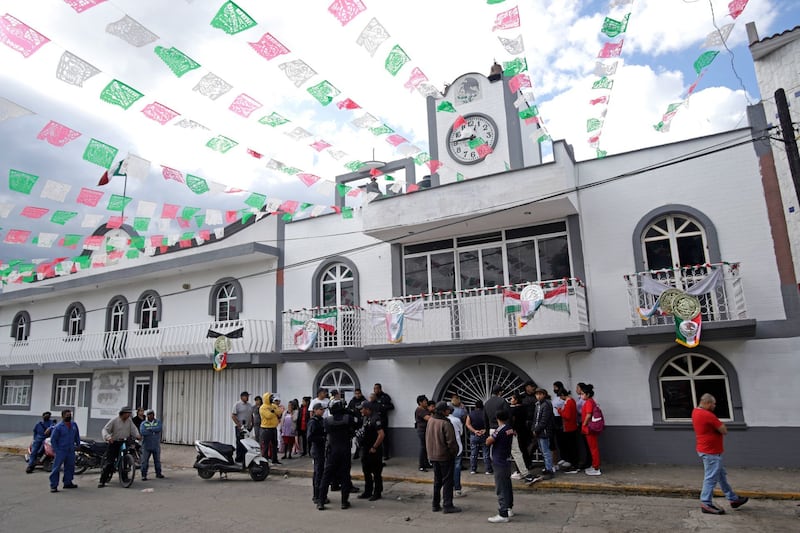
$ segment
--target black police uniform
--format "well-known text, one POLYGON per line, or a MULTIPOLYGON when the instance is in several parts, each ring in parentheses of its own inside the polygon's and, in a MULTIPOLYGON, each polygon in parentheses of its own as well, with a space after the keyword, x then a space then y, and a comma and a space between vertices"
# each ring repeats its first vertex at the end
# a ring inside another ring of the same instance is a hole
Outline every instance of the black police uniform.
POLYGON ((351 464, 351 441, 354 431, 353 417, 346 410, 345 405, 341 402, 332 402, 330 409, 332 414, 324 420, 325 431, 327 435, 327 455, 319 492, 318 510, 323 510, 327 497, 328 487, 333 483, 341 486, 341 500, 342 508, 346 508, 350 505, 348 501, 352 486, 350 474, 351 464))
POLYGON ((323 418, 320 416, 312 416, 307 427, 307 439, 310 445, 310 451, 313 462, 313 476, 312 480, 313 492, 313 503, 320 503, 319 496, 326 459, 326 455, 325 451, 326 445, 326 437, 323 418))
POLYGON ((365 480, 365 485, 364 492, 358 498, 368 498, 373 501, 380 498, 383 490, 382 478, 383 460, 383 445, 378 446, 374 452, 370 452, 379 436, 379 431, 383 429, 383 425, 379 416, 374 414, 363 418, 363 424, 359 431, 360 441, 362 470, 365 480))

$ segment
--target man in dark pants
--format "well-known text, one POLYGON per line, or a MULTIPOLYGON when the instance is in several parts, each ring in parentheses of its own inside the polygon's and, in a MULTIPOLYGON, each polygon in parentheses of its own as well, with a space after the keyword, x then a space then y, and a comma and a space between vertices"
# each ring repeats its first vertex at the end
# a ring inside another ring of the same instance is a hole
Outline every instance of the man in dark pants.
POLYGON ((319 491, 319 500, 317 504, 318 510, 325 510, 324 504, 327 499, 328 487, 333 483, 340 486, 341 496, 341 509, 350 508, 349 497, 352 487, 350 472, 351 466, 351 441, 354 430, 353 418, 347 411, 345 404, 342 400, 336 400, 331 402, 329 407, 331 415, 324 420, 325 431, 327 435, 328 453, 319 491))
POLYGON ((131 418, 132 409, 126 406, 119 410, 119 416, 111 419, 103 428, 101 433, 103 438, 108 444, 104 462, 105 464, 99 481, 98 488, 104 487, 110 480, 114 472, 116 461, 123 443, 129 439, 133 438, 137 440, 141 440, 141 436, 131 418))
POLYGON ((420 445, 418 460, 418 465, 419 471, 426 472, 429 466, 429 462, 426 449, 425 435, 428 421, 431 417, 428 407, 428 398, 424 395, 418 395, 417 400, 418 406, 415 411, 415 427, 420 445))
POLYGON ((526 468, 530 466, 533 459, 531 455, 531 446, 534 441, 532 434, 533 420, 535 414, 537 399, 534 391, 539 387, 534 381, 528 380, 524 385, 524 392, 522 402, 525 411, 526 419, 526 431, 517 433, 518 444, 523 454, 524 459, 526 463, 526 468))
MULTIPOLYGON (((389 395, 383 392, 381 383, 375 383, 374 386, 373 391, 376 397, 377 408, 375 413, 379 416, 385 432, 388 432, 388 413, 395 408, 389 395)), ((390 457, 389 443, 388 439, 385 438, 383 446, 383 458, 387 461, 390 457)))
POLYGON ((320 502, 319 496, 323 473, 325 466, 325 451, 326 439, 323 416, 326 407, 321 403, 317 403, 314 405, 312 417, 309 421, 307 432, 307 438, 310 448, 310 453, 313 460, 313 475, 312 479, 313 493, 312 501, 316 504, 320 502))
POLYGON ((382 445, 385 435, 379 416, 373 415, 374 407, 370 402, 364 401, 361 405, 362 426, 356 433, 360 441, 362 469, 365 479, 365 485, 364 492, 357 498, 375 501, 381 498, 383 488, 382 477, 382 445))
POLYGON ((249 431, 252 429, 253 411, 253 405, 249 403, 249 394, 246 390, 240 393, 240 401, 233 406, 231 417, 235 425, 235 431, 234 444, 236 448, 235 459, 236 463, 241 463, 245 455, 245 447, 240 443, 241 431, 249 431))
POLYGON ((501 411, 496 414, 496 422, 498 426, 487 439, 486 443, 491 446, 491 455, 493 464, 495 485, 498 498, 498 514, 487 519, 491 523, 504 523, 509 522, 509 518, 513 516, 513 489, 511 479, 511 466, 508 459, 510 455, 514 432, 509 423, 509 412, 501 411))
POLYGON ((458 450, 454 426, 447 417, 451 413, 447 402, 441 401, 436 404, 434 415, 428 421, 426 433, 426 444, 428 456, 433 465, 434 475, 432 508, 433 512, 456 513, 461 512, 461 509, 453 505, 454 478, 454 463, 458 450))

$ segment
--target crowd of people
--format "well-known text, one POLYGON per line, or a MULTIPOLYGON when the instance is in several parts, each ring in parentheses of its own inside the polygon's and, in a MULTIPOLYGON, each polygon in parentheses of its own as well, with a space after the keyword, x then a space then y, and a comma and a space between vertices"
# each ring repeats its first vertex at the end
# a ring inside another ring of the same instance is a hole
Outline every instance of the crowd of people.
MULTIPOLYGON (((598 410, 593 385, 579 382, 576 387, 577 400, 560 380, 553 383, 552 393, 528 380, 520 391, 506 391, 500 383, 493 386, 489 400, 476 400, 471 410, 466 408, 457 394, 446 401, 433 402, 419 394, 413 422, 419 439, 419 471, 433 470, 432 511, 448 514, 462 512, 453 502, 454 496, 461 496, 461 471, 465 445, 469 446, 469 474, 476 475, 481 457, 486 475, 493 475, 498 501, 498 513, 487 520, 492 523, 504 523, 514 516, 513 479, 532 484, 553 478, 557 471, 601 476, 597 423, 598 410), (536 474, 532 466, 538 450, 544 467, 536 474)), ((381 499, 383 490, 382 471, 388 456, 388 413, 395 408, 390 397, 377 382, 368 400, 358 388, 348 403, 337 390, 318 389, 316 398, 291 399, 284 409, 278 396, 267 391, 250 405, 248 391, 242 392, 230 415, 235 426, 236 462, 243 462, 245 452, 240 440, 251 430, 260 443, 262 455, 274 464, 298 456, 310 455, 313 461, 312 500, 319 510, 325 510, 330 489, 341 492, 341 509, 350 508, 349 495, 360 491, 353 487, 350 473, 353 459, 360 459, 366 485, 358 498, 374 501, 381 499)), ((723 440, 728 428, 713 414, 715 398, 705 393, 692 414, 697 452, 703 463, 705 472, 700 509, 707 514, 725 514, 712 500, 714 486, 719 484, 734 509, 749 501, 737 495, 729 485, 722 461, 723 440)), ((144 443, 140 466, 143 480, 147 480, 149 461, 152 456, 157 478, 164 478, 160 460, 161 423, 152 410, 138 409, 134 418, 130 407, 125 407, 102 428, 102 437, 108 444, 98 488, 104 487, 114 473, 114 464, 122 443, 134 438, 144 443)), ((47 411, 34 428, 31 456, 25 472, 31 473, 44 440, 49 436, 55 456, 49 480, 51 492, 57 492, 63 465, 63 488, 74 489, 75 452, 80 444, 80 431, 69 409, 63 410, 61 422, 56 425, 47 411)))

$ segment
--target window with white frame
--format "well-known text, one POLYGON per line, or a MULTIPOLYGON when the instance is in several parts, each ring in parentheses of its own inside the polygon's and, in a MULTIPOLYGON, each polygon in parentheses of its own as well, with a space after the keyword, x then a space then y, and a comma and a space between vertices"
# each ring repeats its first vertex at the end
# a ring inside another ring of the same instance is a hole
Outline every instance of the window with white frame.
POLYGON ((653 270, 676 268, 687 265, 701 265, 709 262, 705 232, 701 224, 692 218, 682 214, 670 214, 661 217, 652 222, 645 230, 642 237, 642 244, 646 269, 653 270))
POLYGON ((57 378, 56 381, 55 390, 54 405, 57 407, 71 407, 75 406, 78 393, 78 379, 74 378, 57 378))
POLYGON ((67 308, 65 330, 69 336, 78 336, 82 334, 84 325, 85 313, 83 306, 78 303, 74 303, 67 308))
POLYGON ((404 289, 406 295, 468 289, 554 280, 571 277, 571 263, 568 238, 565 221, 546 224, 404 246, 404 289))
POLYGON ((658 378, 662 403, 662 416, 664 421, 690 421, 693 409, 698 405, 701 396, 706 393, 712 394, 716 400, 715 414, 722 420, 732 420, 731 393, 728 376, 722 366, 706 355, 695 353, 685 353, 671 358, 661 367, 658 378))
POLYGON ((320 302, 323 307, 332 306, 350 306, 355 304, 354 297, 354 277, 353 273, 349 267, 342 263, 337 263, 328 267, 322 274, 320 278, 320 302))
POLYGON ((150 329, 154 329, 158 328, 158 301, 156 295, 151 293, 144 296, 140 302, 139 322, 141 330, 150 329))
POLYGON ((321 387, 327 388, 329 391, 338 390, 346 401, 353 397, 353 392, 356 388, 360 388, 360 384, 357 375, 348 365, 341 363, 331 363, 323 368, 316 376, 314 391, 321 387))
POLYGON ((1 405, 6 408, 12 408, 16 407, 29 408, 31 402, 32 378, 23 376, 2 376, 2 401, 1 405))
POLYGON ((26 341, 30 334, 30 326, 31 322, 29 314, 24 311, 17 313, 12 322, 11 335, 14 339, 14 341, 19 342, 26 341))
POLYGON ((215 300, 215 321, 226 321, 238 319, 238 297, 236 287, 233 283, 225 283, 217 288, 215 300))
POLYGON ((107 310, 107 317, 108 331, 114 332, 126 330, 127 328, 127 314, 128 304, 124 298, 118 297, 111 301, 107 310))
POLYGON ((150 376, 135 376, 133 379, 133 405, 138 408, 140 407, 146 410, 150 408, 151 386, 151 380, 150 376))

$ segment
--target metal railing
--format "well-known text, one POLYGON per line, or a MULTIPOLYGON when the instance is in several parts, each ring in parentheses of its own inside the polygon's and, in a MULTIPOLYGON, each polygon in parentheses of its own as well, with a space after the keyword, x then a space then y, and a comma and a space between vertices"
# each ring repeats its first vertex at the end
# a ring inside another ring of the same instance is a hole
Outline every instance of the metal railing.
MULTIPOLYGON (((563 284, 567 286, 567 310, 559 312, 542 306, 524 327, 519 328, 518 313, 506 314, 503 293, 504 288, 520 293, 529 283, 510 286, 501 286, 398 297, 368 303, 383 305, 395 301, 401 301, 406 305, 423 298, 423 308, 421 320, 412 320, 407 315, 404 319, 402 343, 413 343, 494 338, 501 338, 583 331, 589 331, 585 289, 582 282, 574 277, 569 279, 541 282, 545 292, 563 284)), ((338 308, 337 333, 327 333, 320 331, 312 350, 390 344, 386 326, 382 323, 373 324, 373 316, 369 310, 357 307, 338 308)), ((302 322, 324 314, 335 309, 330 307, 284 311, 283 351, 297 350, 291 326, 292 321, 302 322)))
POLYGON ((209 330, 224 334, 243 327, 242 338, 230 338, 231 346, 229 353, 266 353, 274 351, 274 322, 266 320, 238 320, 189 324, 143 329, 61 336, 52 338, 32 339, 0 344, 0 365, 61 363, 66 362, 78 363, 92 361, 150 358, 161 360, 188 355, 213 354, 213 338, 206 338, 209 330))
POLYGON ((639 309, 652 309, 659 296, 643 290, 642 282, 645 276, 667 287, 685 291, 709 277, 715 269, 722 269, 722 280, 708 292, 697 296, 700 303, 702 319, 705 322, 715 322, 736 320, 748 318, 740 269, 740 263, 718 263, 688 266, 678 268, 647 271, 625 276, 627 284, 631 315, 631 322, 634 327, 644 327, 658 325, 671 325, 675 322, 671 314, 656 313, 649 318, 643 318, 639 313, 639 309))

